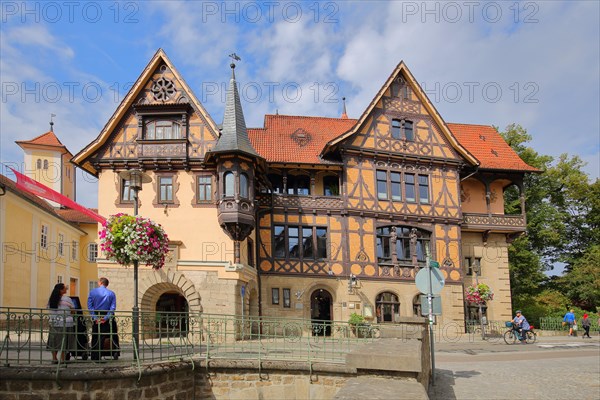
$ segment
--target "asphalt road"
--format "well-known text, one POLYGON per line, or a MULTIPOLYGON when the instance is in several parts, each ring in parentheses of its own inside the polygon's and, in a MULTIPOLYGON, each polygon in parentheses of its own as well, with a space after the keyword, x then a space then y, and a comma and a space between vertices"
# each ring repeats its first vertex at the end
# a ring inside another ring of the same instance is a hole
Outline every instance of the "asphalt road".
POLYGON ((564 400, 575 399, 579 400, 586 399, 595 400, 600 399, 600 341, 597 335, 590 340, 579 337, 539 337, 537 343, 530 345, 506 345, 502 340, 487 342, 466 336, 458 341, 436 343, 436 364, 435 385, 430 387, 429 395, 432 400, 509 399, 513 400, 530 399, 559 399, 564 400))

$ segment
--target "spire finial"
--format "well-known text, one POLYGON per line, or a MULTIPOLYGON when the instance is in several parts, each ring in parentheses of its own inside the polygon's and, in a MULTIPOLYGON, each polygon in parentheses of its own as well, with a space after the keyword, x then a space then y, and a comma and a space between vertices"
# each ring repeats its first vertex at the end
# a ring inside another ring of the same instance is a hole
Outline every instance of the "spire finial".
POLYGON ((235 52, 229 55, 229 56, 232 60, 230 66, 232 70, 232 78, 236 79, 235 78, 235 74, 234 71, 236 66, 235 63, 235 61, 241 61, 241 59, 235 52))
POLYGON ((341 117, 343 119, 348 119, 348 117, 346 109, 346 97, 344 97, 342 98, 343 104, 343 111, 341 117))
POLYGON ((53 131, 53 127, 54 123, 53 121, 53 117, 56 117, 56 115, 51 113, 50 127, 50 131, 54 132, 53 131))

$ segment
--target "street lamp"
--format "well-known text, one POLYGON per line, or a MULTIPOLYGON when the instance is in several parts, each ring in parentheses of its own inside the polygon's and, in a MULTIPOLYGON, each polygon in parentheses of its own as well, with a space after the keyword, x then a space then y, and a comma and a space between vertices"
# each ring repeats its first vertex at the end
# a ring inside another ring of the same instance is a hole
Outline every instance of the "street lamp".
MULTIPOLYGON (((479 285, 478 278, 479 274, 480 276, 481 269, 480 260, 476 259, 474 261, 473 268, 473 272, 475 275, 475 279, 477 287, 479 285)), ((482 340, 485 340, 485 328, 483 320, 482 305, 480 302, 478 305, 478 313, 481 326, 482 340)))
MULTIPOLYGON (((138 197, 138 192, 142 190, 142 184, 151 182, 152 180, 149 175, 145 174, 142 170, 136 169, 130 170, 119 172, 119 177, 129 182, 130 186, 134 193, 134 216, 138 216, 138 206, 139 202, 138 197)), ((134 296, 133 317, 133 321, 132 325, 133 329, 134 354, 134 358, 138 360, 139 338, 139 318, 138 295, 138 260, 134 260, 134 296)))

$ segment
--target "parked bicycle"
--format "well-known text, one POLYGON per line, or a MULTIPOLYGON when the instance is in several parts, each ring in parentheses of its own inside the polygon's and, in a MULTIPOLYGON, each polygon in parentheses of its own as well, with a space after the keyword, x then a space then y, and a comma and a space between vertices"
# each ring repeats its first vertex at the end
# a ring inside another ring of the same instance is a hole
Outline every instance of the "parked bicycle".
MULTIPOLYGON (((505 323, 505 326, 509 328, 503 335, 505 343, 510 345, 514 344, 518 341, 522 340, 521 334, 518 329, 511 321, 505 323)), ((531 344, 535 343, 537 339, 537 335, 534 330, 534 326, 530 324, 530 330, 527 330, 525 340, 527 344, 531 344)))

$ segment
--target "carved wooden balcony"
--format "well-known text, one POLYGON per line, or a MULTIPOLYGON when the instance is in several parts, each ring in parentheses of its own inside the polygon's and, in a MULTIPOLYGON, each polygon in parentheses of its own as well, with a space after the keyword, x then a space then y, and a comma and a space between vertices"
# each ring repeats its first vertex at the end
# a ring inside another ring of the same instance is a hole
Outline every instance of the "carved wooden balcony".
POLYGON ((187 154, 186 139, 172 139, 170 140, 155 141, 151 140, 137 140, 140 145, 139 156, 141 158, 185 158, 187 154))
POLYGON ((512 232, 519 231, 525 231, 526 227, 526 219, 524 215, 485 214, 473 213, 463 213, 463 229, 474 230, 508 231, 512 232))
MULTIPOLYGON (((340 210, 343 208, 343 202, 341 197, 337 196, 308 196, 286 195, 276 194, 272 196, 272 207, 302 208, 300 209, 317 209, 340 210)), ((262 194, 258 199, 259 206, 264 207, 271 207, 271 195, 267 194, 262 194)))

